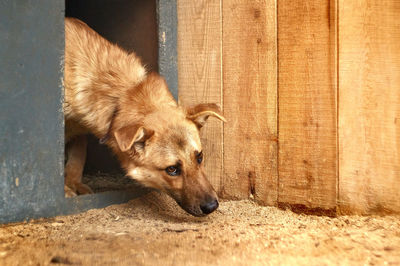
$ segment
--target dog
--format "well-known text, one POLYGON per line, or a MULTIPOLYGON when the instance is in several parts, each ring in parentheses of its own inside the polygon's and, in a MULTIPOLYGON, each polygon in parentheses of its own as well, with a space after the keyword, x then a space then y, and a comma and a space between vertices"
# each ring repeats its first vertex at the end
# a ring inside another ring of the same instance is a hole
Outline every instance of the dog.
POLYGON ((178 104, 169 91, 165 81, 158 73, 148 73, 136 53, 128 53, 119 47, 103 38, 82 21, 72 18, 65 18, 64 88, 65 92, 64 106, 66 155, 65 174, 65 196, 93 193, 91 189, 81 181, 86 157, 86 134, 90 133, 96 136, 103 143, 110 147, 128 176, 145 186, 166 192, 186 211, 195 216, 205 216, 218 208, 218 196, 206 177, 203 164, 203 155, 199 132, 210 116, 225 121, 221 111, 216 104, 201 104, 186 108, 178 104))

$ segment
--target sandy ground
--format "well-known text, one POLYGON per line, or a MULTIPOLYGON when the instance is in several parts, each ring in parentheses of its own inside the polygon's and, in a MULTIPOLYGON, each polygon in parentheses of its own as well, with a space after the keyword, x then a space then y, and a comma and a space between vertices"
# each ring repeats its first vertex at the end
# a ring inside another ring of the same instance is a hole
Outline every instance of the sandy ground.
POLYGON ((43 265, 58 264, 81 265, 337 265, 400 265, 400 217, 391 216, 381 217, 370 217, 348 216, 333 218, 297 214, 271 207, 260 207, 250 201, 222 202, 219 209, 208 217, 200 218, 191 217, 185 213, 170 199, 157 193, 152 193, 126 204, 110 206, 103 209, 93 210, 77 215, 65 216, 0 227, 0 265, 43 265))

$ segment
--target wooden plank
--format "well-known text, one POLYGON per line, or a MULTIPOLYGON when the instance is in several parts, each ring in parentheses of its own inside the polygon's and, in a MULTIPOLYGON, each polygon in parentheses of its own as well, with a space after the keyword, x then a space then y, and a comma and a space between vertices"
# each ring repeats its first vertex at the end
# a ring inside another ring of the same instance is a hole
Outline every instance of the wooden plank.
POLYGON ((277 196, 277 87, 276 22, 276 0, 268 0, 252 1, 248 0, 225 0, 223 4, 223 98, 225 114, 228 121, 224 128, 224 163, 223 196, 235 199, 240 199, 253 196, 258 202, 271 205, 276 204, 277 196))
POLYGON ((336 59, 335 53, 336 39, 336 16, 335 1, 331 0, 306 1, 300 0, 290 1, 286 0, 278 0, 278 55, 279 121, 279 191, 278 199, 280 205, 294 205, 303 207, 334 211, 336 206, 337 171, 336 142, 336 59))
POLYGON ((376 0, 348 1, 340 0, 339 5, 339 154, 339 205, 342 213, 358 213, 362 214, 400 212, 400 70, 400 0, 376 0))
MULTIPOLYGON (((185 105, 191 105, 201 103, 218 103, 222 109, 221 60, 222 27, 221 8, 221 4, 219 0, 213 0, 209 1, 203 0, 196 1, 184 0, 177 0, 178 14, 178 55, 179 89, 179 101, 185 105)), ((201 133, 203 147, 205 158, 205 165, 208 178, 215 189, 220 194, 222 178, 223 156, 223 123, 214 119, 209 119, 201 133)))

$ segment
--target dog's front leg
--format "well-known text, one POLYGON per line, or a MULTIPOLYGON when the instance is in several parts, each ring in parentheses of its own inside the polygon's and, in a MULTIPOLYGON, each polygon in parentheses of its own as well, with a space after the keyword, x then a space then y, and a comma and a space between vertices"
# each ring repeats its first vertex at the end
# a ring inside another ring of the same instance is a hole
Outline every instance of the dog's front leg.
POLYGON ((70 141, 66 147, 67 154, 67 161, 65 167, 65 196, 69 197, 73 196, 77 194, 89 194, 93 193, 89 186, 82 183, 82 175, 86 159, 87 139, 85 135, 81 135, 74 138, 70 141))

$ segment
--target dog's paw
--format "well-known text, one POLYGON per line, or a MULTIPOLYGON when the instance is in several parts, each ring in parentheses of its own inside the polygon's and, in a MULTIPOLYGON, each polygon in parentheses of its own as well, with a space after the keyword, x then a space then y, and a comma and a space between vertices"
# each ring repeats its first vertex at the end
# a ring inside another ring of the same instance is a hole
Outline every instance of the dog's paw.
POLYGON ((91 188, 88 185, 81 183, 77 184, 75 184, 76 190, 79 195, 89 194, 93 194, 94 193, 91 188))
POLYGON ((94 193, 90 187, 82 183, 76 183, 78 184, 74 184, 73 189, 66 185, 65 184, 64 189, 65 197, 68 198, 74 197, 78 195, 92 194, 94 193))
POLYGON ((65 185, 64 188, 64 194, 66 198, 69 198, 77 196, 77 195, 72 189, 65 185))

